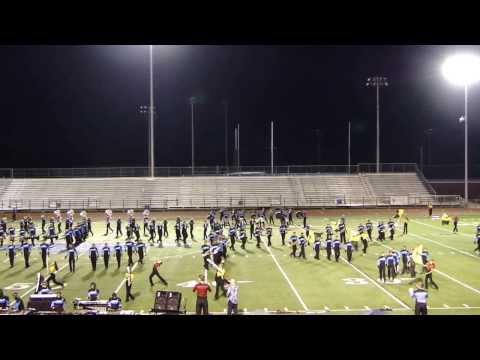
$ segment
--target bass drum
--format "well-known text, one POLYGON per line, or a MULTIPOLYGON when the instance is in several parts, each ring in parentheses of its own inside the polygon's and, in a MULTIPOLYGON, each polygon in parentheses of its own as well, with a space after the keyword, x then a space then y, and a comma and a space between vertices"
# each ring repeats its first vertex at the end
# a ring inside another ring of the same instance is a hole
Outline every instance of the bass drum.
POLYGON ((275 214, 275 218, 280 220, 284 218, 284 217, 281 211, 276 211, 275 214))

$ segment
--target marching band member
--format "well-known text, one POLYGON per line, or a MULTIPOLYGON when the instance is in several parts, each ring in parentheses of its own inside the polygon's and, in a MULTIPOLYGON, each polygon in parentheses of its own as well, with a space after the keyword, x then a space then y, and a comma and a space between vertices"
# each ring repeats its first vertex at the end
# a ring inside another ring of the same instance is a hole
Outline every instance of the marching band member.
POLYGON ((119 236, 123 236, 122 229, 121 231, 122 222, 120 217, 119 217, 116 222, 116 237, 114 238, 118 238, 119 236))
POLYGON ((295 259, 296 255, 297 245, 298 238, 295 232, 293 232, 289 239, 289 243, 292 249, 292 250, 289 256, 292 257, 292 255, 295 259))
POLYGON ((207 238, 208 225, 209 226, 208 220, 205 220, 204 225, 203 223, 203 228, 204 240, 208 239, 207 238))
POLYGON ((257 227, 254 231, 254 235, 256 239, 257 242, 256 247, 259 248, 260 248, 261 236, 261 231, 260 227, 257 227))
POLYGON ((132 271, 130 265, 129 267, 128 265, 127 270, 125 277, 126 281, 125 283, 126 287, 126 302, 130 301, 128 300, 130 299, 134 300, 136 298, 132 295, 131 291, 133 284, 133 276, 132 271))
POLYGON ((49 246, 50 245, 46 244, 45 238, 40 245, 40 250, 42 262, 43 265, 42 268, 46 268, 47 266, 47 257, 49 254, 49 246))
POLYGON ((129 239, 128 238, 125 244, 125 248, 127 253, 128 259, 128 265, 129 267, 133 265, 133 258, 132 260, 133 253, 135 250, 135 244, 129 239))
POLYGON ((54 215, 57 222, 58 230, 58 234, 61 234, 62 230, 61 229, 61 219, 62 221, 61 215, 61 211, 58 209, 54 211, 54 215))
POLYGON ((89 255, 91 262, 92 267, 92 271, 96 271, 96 266, 99 255, 99 253, 95 243, 93 243, 89 249, 89 255))
POLYGON ((353 251, 353 246, 351 242, 352 241, 348 241, 345 246, 346 248, 347 259, 349 263, 351 263, 353 251))
POLYGON ((78 261, 78 253, 76 249, 73 245, 74 244, 70 244, 68 247, 67 253, 66 257, 68 257, 69 267, 70 272, 75 272, 75 264, 77 259, 78 261))
POLYGON ((143 224, 144 224, 143 228, 144 236, 147 236, 147 231, 149 228, 149 219, 150 213, 149 209, 145 209, 143 212, 143 224))
POLYGON ((241 248, 245 250, 246 249, 245 247, 248 237, 247 239, 247 234, 244 228, 242 226, 241 230, 240 228, 239 237, 242 243, 241 248))
POLYGON ((268 244, 266 245, 271 246, 272 229, 271 226, 269 226, 266 228, 266 232, 268 244))
POLYGON ((105 270, 109 269, 108 268, 110 255, 111 251, 109 245, 108 247, 108 243, 105 243, 102 249, 103 258, 104 262, 105 270))
POLYGON ((219 297, 219 290, 221 290, 224 297, 226 297, 226 293, 225 284, 229 282, 225 279, 225 270, 223 267, 224 260, 219 265, 215 274, 216 291, 215 292, 215 299, 216 301, 219 297))
POLYGON ((339 224, 338 223, 338 228, 336 230, 340 235, 340 239, 341 243, 345 243, 346 241, 345 232, 346 234, 346 226, 344 222, 344 221, 341 220, 339 224))
POLYGON ((6 255, 9 257, 10 267, 11 269, 14 265, 14 260, 16 255, 17 249, 14 244, 14 242, 12 239, 10 243, 7 247, 6 255))
POLYGON ((395 225, 394 221, 391 219, 389 219, 388 224, 387 223, 388 227, 388 228, 390 232, 390 240, 392 240, 394 239, 395 225))
POLYGON ((88 234, 91 234, 92 236, 94 235, 92 230, 92 226, 91 219, 89 216, 86 220, 87 220, 87 224, 88 234))
POLYGON ((187 244, 188 234, 187 227, 187 223, 184 221, 181 222, 181 227, 182 239, 184 243, 185 248, 187 244))
POLYGON ((204 262, 204 266, 205 270, 209 270, 209 264, 208 259, 212 258, 211 257, 211 247, 208 243, 206 239, 201 247, 201 251, 204 262))
POLYGON ((63 289, 64 285, 64 284, 56 279, 56 274, 58 270, 58 266, 56 262, 54 261, 55 262, 51 262, 49 266, 49 275, 45 281, 46 282, 48 287, 50 287, 50 281, 51 281, 55 284, 61 286, 63 289))
POLYGON ((153 219, 149 222, 148 227, 148 229, 150 236, 148 241, 152 244, 154 244, 156 235, 155 231, 156 229, 155 224, 155 220, 153 219))
POLYGON ((285 238, 287 231, 287 225, 285 224, 281 224, 279 229, 282 241, 282 246, 285 246, 285 238))
POLYGON ((169 235, 167 225, 168 225, 168 221, 166 219, 163 221, 163 225, 164 235, 167 239, 169 235))
POLYGON ((146 251, 146 245, 142 242, 141 238, 137 243, 136 246, 137 253, 139 257, 139 263, 143 265, 143 261, 146 251))
POLYGON ((53 239, 58 239, 58 235, 55 232, 55 227, 53 223, 50 223, 47 233, 46 239, 47 238, 49 238, 52 246, 54 244, 53 239))
POLYGON ((21 245, 22 251, 23 249, 23 254, 26 268, 30 267, 29 260, 30 255, 32 247, 32 245, 31 245, 26 242, 21 245))
POLYGON ((395 258, 391 250, 386 258, 387 272, 388 280, 391 281, 395 280, 396 275, 395 268, 395 258))
POLYGON ((122 305, 121 304, 121 299, 119 298, 118 297, 116 293, 113 293, 111 297, 109 298, 107 306, 107 310, 113 311, 117 311, 121 309, 122 305))
POLYGON ((235 250, 235 248, 234 247, 237 234, 237 230, 232 226, 231 225, 229 229, 230 245, 230 249, 235 250))
POLYGON ((315 238, 315 240, 313 244, 313 249, 315 253, 315 254, 314 258, 318 260, 320 259, 320 255, 321 241, 321 233, 319 236, 315 238))
POLYGON ((380 241, 384 241, 385 239, 385 224, 384 226, 383 221, 379 221, 379 222, 377 226, 378 236, 377 240, 380 241))
POLYGON ((330 262, 331 261, 332 247, 332 242, 333 244, 332 238, 332 234, 327 233, 326 242, 326 248, 327 258, 330 262))
POLYGON ((302 232, 298 239, 298 241, 300 248, 300 252, 298 257, 301 258, 306 259, 305 251, 305 247, 307 243, 307 241, 305 238, 303 233, 302 232))
POLYGON ((95 282, 90 283, 90 287, 87 293, 87 297, 89 301, 97 301, 100 293, 100 291, 97 287, 95 282))
POLYGON ((155 260, 152 270, 152 272, 149 277, 150 284, 153 288, 153 277, 156 276, 159 278, 162 283, 166 286, 168 286, 168 282, 160 275, 158 270, 163 263, 161 260, 157 260, 156 262, 155 260))
POLYGON ((42 235, 46 233, 45 228, 46 222, 46 218, 44 214, 42 214, 41 217, 41 223, 42 235))
POLYGON ((159 247, 162 247, 162 243, 163 229, 163 225, 161 221, 159 221, 157 225, 158 241, 159 247))
POLYGON ((341 243, 339 239, 334 239, 333 243, 333 247, 335 259, 335 260, 337 263, 340 256, 340 249, 341 243))
POLYGON ((111 223, 112 215, 113 213, 111 209, 107 209, 106 211, 105 209, 106 219, 106 232, 104 236, 107 236, 111 230, 112 234, 113 233, 113 229, 111 227, 111 223))
MULTIPOLYGON (((193 229, 194 231, 194 219, 192 218, 189 222, 190 238, 191 236, 192 241, 196 241, 194 239, 193 229)), ((227 222, 228 224, 228 221, 227 222)))
POLYGON ((361 241, 363 245, 363 250, 362 248, 363 256, 365 256, 366 255, 368 246, 367 235, 366 237, 365 233, 362 233, 360 236, 361 241))
POLYGON ((61 292, 59 292, 57 293, 57 297, 51 304, 51 310, 56 312, 60 313, 64 312, 64 308, 65 304, 66 301, 61 292))
POLYGON ((379 270, 379 281, 383 281, 385 284, 386 280, 386 274, 385 270, 386 264, 386 259, 385 254, 383 254, 377 258, 377 266, 379 270))
POLYGON ((121 265, 121 261, 123 249, 119 242, 117 242, 117 243, 114 247, 115 254, 117 262, 118 267, 116 268, 119 269, 121 265))

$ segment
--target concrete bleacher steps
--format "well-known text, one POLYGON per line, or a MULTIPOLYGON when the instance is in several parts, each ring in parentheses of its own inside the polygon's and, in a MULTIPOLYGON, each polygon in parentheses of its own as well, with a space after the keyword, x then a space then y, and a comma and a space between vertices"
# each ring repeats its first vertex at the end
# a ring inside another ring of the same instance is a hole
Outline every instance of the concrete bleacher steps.
POLYGON ((4 179, 0 186, 0 204, 3 209, 14 207, 36 209, 53 207, 68 208, 140 208, 150 204, 152 208, 199 208, 222 207, 329 206, 342 205, 342 200, 351 205, 365 205, 367 200, 379 196, 422 194, 427 196, 429 192, 415 173, 396 174, 312 175, 210 177, 171 177, 150 179, 134 177, 122 178, 66 178, 32 179, 4 179))

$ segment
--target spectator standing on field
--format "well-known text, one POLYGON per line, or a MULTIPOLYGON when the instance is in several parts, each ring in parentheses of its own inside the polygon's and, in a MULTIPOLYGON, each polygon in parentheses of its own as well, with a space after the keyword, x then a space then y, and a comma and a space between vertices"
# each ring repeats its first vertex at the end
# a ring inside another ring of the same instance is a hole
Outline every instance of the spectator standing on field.
POLYGON ((428 293, 423 287, 423 285, 421 281, 416 284, 416 289, 409 289, 410 296, 415 299, 415 310, 414 314, 417 315, 427 315, 427 305, 428 293))
POLYGON ((432 203, 428 203, 428 211, 429 217, 431 217, 433 212, 433 207, 432 203))
POLYGON ((236 283, 235 279, 230 279, 230 284, 227 290, 227 296, 228 300, 227 309, 227 315, 236 314, 238 314, 238 294, 239 288, 237 284, 236 283))
POLYGON ((193 291, 197 293, 196 308, 196 315, 208 315, 208 297, 207 299, 208 292, 211 292, 211 288, 209 284, 205 282, 205 278, 204 275, 199 275, 199 279, 196 285, 194 286, 193 291))

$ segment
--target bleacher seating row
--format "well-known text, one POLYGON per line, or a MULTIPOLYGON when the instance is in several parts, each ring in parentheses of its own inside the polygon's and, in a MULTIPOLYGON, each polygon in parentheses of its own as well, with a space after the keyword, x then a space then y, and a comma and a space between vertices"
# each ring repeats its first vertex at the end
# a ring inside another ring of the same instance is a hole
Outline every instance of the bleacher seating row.
POLYGON ((153 208, 190 208, 223 207, 296 206, 370 205, 378 203, 378 198, 388 198, 392 196, 431 196, 432 194, 416 173, 389 173, 391 174, 317 175, 211 177, 169 177, 152 179, 135 177, 121 178, 61 178, 39 179, 3 179, 0 188, 0 205, 3 209, 15 207, 20 208, 39 209, 52 207, 69 208, 116 208, 143 207, 148 204, 153 208))

